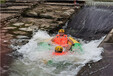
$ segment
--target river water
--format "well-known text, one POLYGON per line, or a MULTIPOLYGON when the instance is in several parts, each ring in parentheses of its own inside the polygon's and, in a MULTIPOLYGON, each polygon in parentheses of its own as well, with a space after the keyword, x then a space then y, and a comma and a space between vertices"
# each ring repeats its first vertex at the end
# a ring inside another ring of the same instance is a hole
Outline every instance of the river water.
POLYGON ((102 48, 97 48, 97 47, 99 44, 103 39, 103 38, 98 39, 100 40, 95 40, 87 42, 77 38, 74 38, 80 41, 82 45, 83 51, 82 53, 77 53, 79 52, 73 53, 69 53, 68 55, 60 56, 52 56, 52 52, 54 51, 54 46, 47 50, 47 48, 45 51, 45 48, 41 47, 38 46, 38 43, 50 38, 54 36, 50 36, 46 31, 43 31, 39 30, 29 41, 28 43, 21 47, 17 51, 23 55, 23 57, 18 57, 20 58, 13 60, 15 61, 11 64, 10 71, 10 75, 8 76, 75 76, 82 67, 85 66, 86 63, 91 62, 95 62, 100 60, 101 58, 102 60, 101 52, 102 54, 103 50, 102 48), (52 60, 52 62, 53 63, 49 64, 46 62, 50 60, 52 60))

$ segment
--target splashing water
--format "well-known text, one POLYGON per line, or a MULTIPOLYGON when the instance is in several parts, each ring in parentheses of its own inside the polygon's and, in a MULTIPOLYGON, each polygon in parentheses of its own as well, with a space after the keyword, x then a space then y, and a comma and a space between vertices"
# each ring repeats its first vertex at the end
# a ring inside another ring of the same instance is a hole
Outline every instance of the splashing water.
POLYGON ((50 39, 51 37, 46 33, 48 32, 42 31, 38 31, 31 39, 27 44, 23 46, 18 50, 17 51, 23 54, 23 58, 18 59, 14 61, 15 62, 11 65, 10 72, 11 70, 10 76, 75 76, 78 72, 84 65, 90 61, 96 62, 97 61, 101 59, 102 58, 101 54, 103 50, 102 48, 97 48, 97 47, 99 44, 103 39, 103 38, 99 40, 92 41, 85 43, 86 42, 82 41, 82 47, 84 51, 84 54, 80 54, 76 53, 60 56, 52 56, 52 52, 54 51, 54 47, 49 48, 51 49, 45 50, 45 49, 38 46, 39 41, 40 42, 42 42, 46 39, 50 39), (53 62, 52 64, 47 64, 46 62, 50 60, 54 61, 53 62))

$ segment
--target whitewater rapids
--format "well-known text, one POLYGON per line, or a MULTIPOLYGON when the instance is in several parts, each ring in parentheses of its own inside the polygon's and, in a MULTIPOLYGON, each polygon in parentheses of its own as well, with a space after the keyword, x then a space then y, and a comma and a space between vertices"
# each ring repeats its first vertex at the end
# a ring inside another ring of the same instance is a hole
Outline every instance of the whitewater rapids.
POLYGON ((100 43, 103 39, 104 38, 102 38, 98 40, 93 40, 89 42, 87 40, 87 42, 80 39, 78 39, 82 45, 82 46, 84 53, 80 54, 81 53, 77 53, 61 56, 52 56, 52 52, 54 51, 54 47, 49 48, 51 49, 46 50, 43 48, 38 46, 38 43, 44 41, 45 39, 49 39, 52 37, 45 31, 43 31, 39 30, 29 41, 28 43, 23 46, 19 49, 17 51, 23 55, 23 58, 19 58, 14 60, 14 61, 11 65, 10 71, 11 71, 9 76, 73 76, 77 75, 78 71, 84 66, 85 66, 85 64, 91 61, 94 62, 96 62, 102 59, 101 53, 103 52, 103 48, 97 48, 100 43), (46 62, 50 60, 51 60, 55 63, 51 64, 47 64, 46 62))

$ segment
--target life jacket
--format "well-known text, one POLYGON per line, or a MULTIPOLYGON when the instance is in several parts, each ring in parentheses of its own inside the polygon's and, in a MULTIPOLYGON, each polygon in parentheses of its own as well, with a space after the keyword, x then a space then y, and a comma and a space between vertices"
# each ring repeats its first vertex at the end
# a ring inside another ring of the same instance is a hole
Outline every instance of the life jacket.
POLYGON ((53 51, 52 55, 59 56, 67 54, 67 52, 58 53, 54 52, 53 51))
POLYGON ((58 45, 60 45, 64 47, 67 46, 68 40, 67 35, 63 35, 62 38, 60 35, 56 35, 56 38, 54 39, 54 43, 58 45))

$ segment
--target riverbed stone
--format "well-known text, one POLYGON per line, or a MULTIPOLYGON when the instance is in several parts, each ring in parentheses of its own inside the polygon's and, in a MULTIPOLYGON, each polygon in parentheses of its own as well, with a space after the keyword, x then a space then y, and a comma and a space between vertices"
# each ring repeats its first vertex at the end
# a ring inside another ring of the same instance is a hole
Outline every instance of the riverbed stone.
POLYGON ((31 26, 34 24, 32 23, 30 24, 25 24, 26 27, 31 26))
POLYGON ((58 24, 63 24, 63 22, 62 21, 58 21, 58 24))
POLYGON ((53 19, 55 17, 50 13, 43 13, 39 15, 41 18, 53 19))
POLYGON ((40 28, 41 30, 45 30, 45 28, 40 28))
POLYGON ((29 16, 38 16, 37 12, 33 11, 32 11, 25 13, 29 16))
MULTIPOLYGON (((40 30, 41 29, 45 29, 44 28, 47 30, 47 29, 56 28, 57 25, 61 25, 65 23, 67 20, 74 12, 75 11, 73 7, 64 6, 60 6, 54 5, 56 6, 48 5, 44 5, 46 4, 38 6, 33 9, 27 11, 26 14, 27 15, 29 14, 27 13, 35 14, 30 16, 35 16, 31 18, 30 17, 25 20, 27 21, 28 22, 32 22, 35 24, 32 25, 26 24, 24 25, 29 27, 33 26, 38 26, 40 30)), ((24 20, 26 19, 24 19, 22 19, 24 20)))
POLYGON ((18 28, 16 27, 5 27, 2 29, 7 30, 12 30, 18 28))
POLYGON ((32 30, 29 26, 28 28, 19 28, 19 30, 24 31, 32 31, 33 29, 32 30))
POLYGON ((43 24, 39 26, 43 28, 45 27, 49 27, 51 25, 47 24, 43 24))
POLYGON ((74 9, 70 9, 68 10, 67 10, 60 15, 62 17, 66 18, 70 16, 70 14, 74 13, 74 9))
POLYGON ((9 30, 2 29, 1 32, 1 33, 5 33, 9 30))
POLYGON ((25 24, 21 22, 17 22, 19 23, 15 23, 12 25, 17 26, 21 26, 25 24))
POLYGON ((70 10, 66 10, 71 13, 75 11, 74 9, 68 9, 70 10))
POLYGON ((63 17, 69 17, 70 16, 70 12, 67 11, 62 14, 60 15, 63 17))
POLYGON ((16 18, 14 18, 9 21, 11 22, 15 22, 19 19, 16 18))
POLYGON ((16 38, 23 39, 30 38, 27 36, 20 35, 16 36, 16 38))
POLYGON ((15 31, 12 33, 17 34, 21 34, 19 35, 28 34, 26 32, 22 31, 15 31))
POLYGON ((19 28, 19 30, 26 31, 28 29, 26 28, 19 28))

